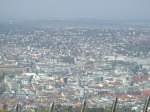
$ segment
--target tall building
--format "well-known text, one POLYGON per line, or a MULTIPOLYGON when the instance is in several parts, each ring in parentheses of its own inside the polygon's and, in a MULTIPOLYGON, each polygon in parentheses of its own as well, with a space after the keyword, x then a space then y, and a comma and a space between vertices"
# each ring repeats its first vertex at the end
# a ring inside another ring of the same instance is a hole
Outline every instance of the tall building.
POLYGON ((78 72, 77 75, 77 86, 80 87, 81 86, 81 82, 80 77, 78 72))
POLYGON ((68 83, 68 78, 66 77, 64 77, 63 80, 66 86, 68 83))
POLYGON ((6 73, 5 75, 4 71, 0 77, 0 93, 3 93, 9 89, 8 84, 6 80, 6 73))

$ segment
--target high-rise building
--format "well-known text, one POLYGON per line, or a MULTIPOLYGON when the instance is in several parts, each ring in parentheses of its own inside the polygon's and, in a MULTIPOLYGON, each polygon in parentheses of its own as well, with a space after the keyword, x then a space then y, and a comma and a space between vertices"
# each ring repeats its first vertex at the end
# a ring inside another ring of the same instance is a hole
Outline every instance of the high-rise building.
POLYGON ((63 77, 65 78, 63 79, 66 86, 68 83, 68 78, 67 77, 63 77))

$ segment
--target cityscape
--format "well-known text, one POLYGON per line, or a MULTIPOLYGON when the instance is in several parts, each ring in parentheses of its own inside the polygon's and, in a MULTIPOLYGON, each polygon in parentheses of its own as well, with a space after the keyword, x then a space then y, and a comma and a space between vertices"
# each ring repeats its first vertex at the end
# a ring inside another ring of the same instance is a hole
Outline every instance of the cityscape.
POLYGON ((100 107, 105 108, 111 106, 116 97, 118 98, 118 104, 120 108, 128 107, 135 111, 140 112, 143 108, 146 98, 150 96, 150 26, 142 24, 116 23, 94 22, 72 21, 65 21, 63 20, 51 21, 52 20, 44 22, 34 22, 28 23, 24 22, 18 23, 11 21, 5 24, 1 24, 0 31, 0 110, 5 106, 9 110, 13 110, 17 104, 21 104, 24 109, 37 108, 48 108, 51 103, 55 102, 56 105, 69 106, 76 108, 81 106, 83 101, 86 100, 87 108, 96 108, 100 107))

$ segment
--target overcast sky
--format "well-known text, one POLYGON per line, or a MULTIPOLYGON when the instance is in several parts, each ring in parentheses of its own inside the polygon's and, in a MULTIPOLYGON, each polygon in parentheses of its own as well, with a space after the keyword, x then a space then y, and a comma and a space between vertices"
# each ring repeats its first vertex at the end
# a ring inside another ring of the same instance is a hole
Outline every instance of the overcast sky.
POLYGON ((146 19, 146 20, 150 19, 150 0, 0 0, 0 20, 15 19, 21 19, 19 20, 25 19, 23 20, 30 19, 51 19, 52 17, 67 18, 80 18, 82 17, 87 18, 85 17, 92 18, 97 18, 109 20, 116 19, 146 19))

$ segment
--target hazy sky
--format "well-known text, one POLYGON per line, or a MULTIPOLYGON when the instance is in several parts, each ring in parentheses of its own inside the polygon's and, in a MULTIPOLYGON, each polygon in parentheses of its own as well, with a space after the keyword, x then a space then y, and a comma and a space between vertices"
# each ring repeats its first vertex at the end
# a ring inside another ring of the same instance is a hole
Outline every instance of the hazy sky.
POLYGON ((71 18, 79 18, 83 17, 96 18, 111 20, 112 19, 150 19, 150 0, 0 0, 0 20, 9 19, 49 19, 52 17, 71 18))

